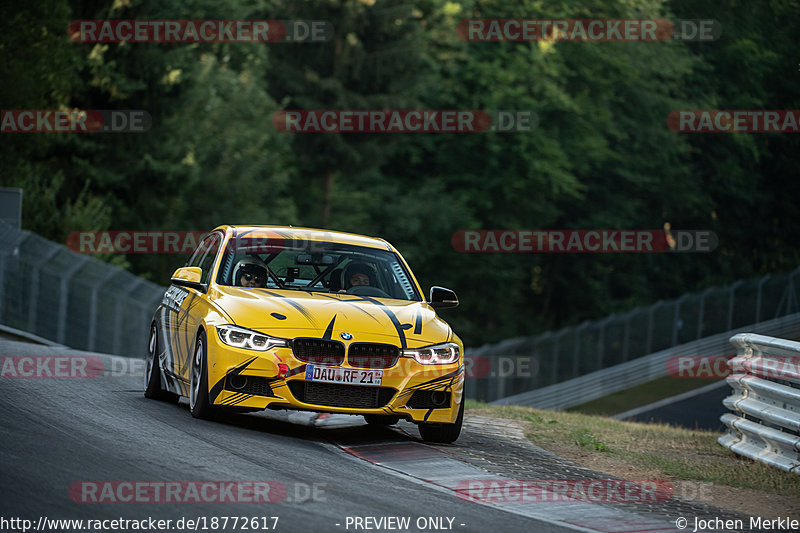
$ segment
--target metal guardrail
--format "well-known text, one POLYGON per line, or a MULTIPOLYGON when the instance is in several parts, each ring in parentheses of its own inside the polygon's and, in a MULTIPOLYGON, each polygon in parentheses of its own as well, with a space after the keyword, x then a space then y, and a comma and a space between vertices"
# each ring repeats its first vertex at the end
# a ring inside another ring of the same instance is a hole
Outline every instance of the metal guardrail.
POLYGON ((640 358, 553 385, 488 402, 493 405, 519 405, 545 409, 563 409, 589 402, 598 398, 658 379, 668 375, 668 360, 677 357, 706 355, 723 356, 735 355, 735 348, 731 346, 729 340, 733 334, 754 329, 774 335, 794 335, 800 332, 800 313, 782 317, 719 334, 671 348, 640 358))
POLYGON ((800 342, 747 333, 734 336, 729 341, 737 347, 737 356, 727 362, 734 373, 726 378, 734 393, 722 403, 733 412, 724 414, 720 419, 728 428, 728 432, 718 439, 719 444, 738 454, 789 472, 800 474, 800 342))
POLYGON ((150 320, 166 289, 122 269, 85 255, 75 253, 64 246, 49 241, 29 231, 20 230, 0 221, 0 324, 23 331, 78 349, 138 357, 144 353, 150 320))
MULTIPOLYGON (((767 275, 763 277, 740 280, 728 286, 713 287, 701 292, 686 294, 675 300, 663 300, 649 306, 636 308, 625 314, 615 314, 602 319, 538 335, 505 340, 499 343, 467 348, 466 355, 477 359, 484 358, 495 374, 467 380, 466 397, 489 402, 543 388, 681 346, 717 335, 726 335, 724 343, 728 349, 727 339, 735 332, 753 331, 753 325, 800 312, 800 267, 789 273, 767 275), (524 362, 528 372, 512 372, 511 367, 524 362)), ((799 329, 787 335, 780 331, 766 332, 772 335, 790 336, 800 333, 799 329)))

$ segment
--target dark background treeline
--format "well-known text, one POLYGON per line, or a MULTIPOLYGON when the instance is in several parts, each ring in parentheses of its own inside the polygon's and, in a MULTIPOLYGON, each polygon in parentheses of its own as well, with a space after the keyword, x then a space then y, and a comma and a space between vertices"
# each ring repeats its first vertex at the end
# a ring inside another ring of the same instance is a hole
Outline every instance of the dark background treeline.
MULTIPOLYGON (((335 229, 384 237, 400 249, 426 289, 433 283, 451 287, 459 294, 463 306, 446 314, 469 346, 539 332, 757 274, 789 271, 798 265, 800 228, 797 134, 677 134, 667 129, 666 116, 674 109, 798 109, 800 4, 792 0, 625 0, 566 2, 551 0, 378 1, 373 0, 191 1, 186 2, 42 0, 26 4, 3 1, 0 103, 3 109, 145 109, 153 116, 153 128, 145 134, 3 134, 0 140, 0 185, 25 188, 23 226, 62 243, 71 231, 115 229, 210 229, 222 223, 288 224, 335 229), (719 235, 720 247, 711 254, 463 254, 452 249, 451 235, 461 229, 662 229, 667 222, 674 229, 707 229, 719 235), (80 44, 69 41, 66 30, 72 19, 325 19, 336 27, 333 42, 319 44, 80 44), (276 109, 515 109, 535 111, 540 121, 534 132, 498 134, 293 134, 277 132, 271 122, 276 109), (454 27, 463 18, 712 18, 722 23, 723 36, 715 42, 597 43, 471 43, 459 40, 454 27)), ((164 285, 184 256, 132 255, 104 258, 164 285)))

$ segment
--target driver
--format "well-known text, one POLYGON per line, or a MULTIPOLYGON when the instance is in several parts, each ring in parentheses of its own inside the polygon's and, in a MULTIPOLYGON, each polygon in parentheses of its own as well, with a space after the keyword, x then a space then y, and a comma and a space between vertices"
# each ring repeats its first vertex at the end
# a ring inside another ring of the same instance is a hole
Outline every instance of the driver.
POLYGON ((267 280, 267 269, 265 264, 258 258, 251 256, 247 256, 238 262, 234 270, 234 283, 239 286, 251 288, 265 288, 267 280))
POLYGON ((351 263, 345 270, 345 280, 347 288, 348 289, 355 286, 374 286, 373 280, 374 278, 372 268, 363 263, 351 263))

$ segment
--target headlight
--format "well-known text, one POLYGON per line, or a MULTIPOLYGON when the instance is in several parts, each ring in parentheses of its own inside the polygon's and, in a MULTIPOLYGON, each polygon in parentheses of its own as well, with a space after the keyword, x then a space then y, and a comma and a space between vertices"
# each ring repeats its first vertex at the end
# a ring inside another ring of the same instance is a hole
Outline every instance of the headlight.
POLYGON ((234 347, 260 351, 265 351, 277 347, 288 347, 288 340, 271 337, 254 331, 231 325, 223 325, 216 328, 219 336, 223 343, 234 347))
POLYGON ((434 364, 450 364, 459 361, 460 350, 457 344, 453 343, 445 343, 426 347, 414 349, 405 349, 402 353, 404 357, 411 357, 421 364, 431 365, 434 364))

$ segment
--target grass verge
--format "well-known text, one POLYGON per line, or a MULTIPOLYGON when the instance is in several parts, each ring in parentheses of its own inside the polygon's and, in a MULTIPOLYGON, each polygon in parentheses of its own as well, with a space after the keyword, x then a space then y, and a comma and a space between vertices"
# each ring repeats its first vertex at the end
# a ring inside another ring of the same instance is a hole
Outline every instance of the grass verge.
POLYGON ((800 476, 778 470, 734 454, 717 443, 718 433, 685 429, 663 424, 648 424, 619 421, 603 417, 560 411, 547 411, 515 406, 492 406, 472 400, 466 400, 467 414, 472 414, 528 421, 526 435, 529 440, 540 447, 590 468, 614 474, 621 470, 635 469, 663 479, 677 479, 750 489, 772 494, 800 496, 800 476))

